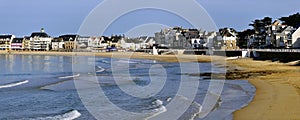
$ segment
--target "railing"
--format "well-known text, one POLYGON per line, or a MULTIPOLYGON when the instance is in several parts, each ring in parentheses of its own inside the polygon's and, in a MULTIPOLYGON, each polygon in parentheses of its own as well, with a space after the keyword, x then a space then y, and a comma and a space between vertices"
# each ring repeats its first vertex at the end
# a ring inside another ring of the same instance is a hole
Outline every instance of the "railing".
POLYGON ((250 49, 250 51, 255 51, 268 52, 300 52, 300 49, 250 49))
POLYGON ((228 50, 218 49, 214 50, 204 49, 184 49, 187 51, 254 51, 269 52, 300 52, 300 49, 236 49, 228 50))
MULTIPOLYGON (((230 50, 218 49, 213 50, 211 49, 166 49, 166 51, 177 51, 181 50, 188 51, 225 51, 223 52, 228 51, 251 51, 266 52, 300 52, 300 49, 234 49, 230 50)), ((152 51, 152 49, 141 49, 146 52, 152 51)))

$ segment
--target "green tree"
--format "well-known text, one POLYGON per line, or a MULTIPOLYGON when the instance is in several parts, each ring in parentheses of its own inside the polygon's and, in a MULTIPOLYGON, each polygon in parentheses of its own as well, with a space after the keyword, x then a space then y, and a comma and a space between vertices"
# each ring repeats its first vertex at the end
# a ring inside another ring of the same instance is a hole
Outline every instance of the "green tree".
POLYGON ((264 17, 262 20, 262 22, 263 22, 265 26, 273 24, 272 23, 272 18, 268 17, 264 17))
POLYGON ((251 26, 252 26, 254 30, 255 30, 257 34, 262 34, 266 31, 265 26, 273 24, 272 23, 272 18, 268 17, 264 17, 263 19, 257 19, 253 21, 251 21, 253 22, 248 25, 251 26))
POLYGON ((247 48, 247 43, 249 39, 250 36, 255 34, 255 30, 251 29, 246 29, 248 30, 245 30, 241 32, 238 33, 238 38, 237 45, 241 48, 247 48))
POLYGON ((291 15, 288 17, 282 17, 278 19, 284 22, 282 23, 285 24, 289 26, 294 26, 292 27, 296 28, 300 27, 300 14, 298 13, 291 15))

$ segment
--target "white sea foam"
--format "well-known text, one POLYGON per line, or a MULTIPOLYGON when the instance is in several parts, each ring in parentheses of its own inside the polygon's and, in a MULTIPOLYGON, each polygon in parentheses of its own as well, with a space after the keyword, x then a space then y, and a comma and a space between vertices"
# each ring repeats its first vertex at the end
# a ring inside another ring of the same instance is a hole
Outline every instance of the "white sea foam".
POLYGON ((128 64, 132 63, 130 64, 138 63, 130 60, 125 60, 123 59, 121 60, 116 61, 119 63, 130 63, 128 64))
POLYGON ((69 76, 59 77, 59 79, 65 79, 78 77, 81 75, 79 74, 75 74, 77 75, 69 76))
POLYGON ((162 101, 158 99, 156 99, 156 100, 152 102, 152 104, 158 106, 163 105, 163 101, 162 101))
POLYGON ((190 119, 193 120, 197 118, 197 116, 198 118, 200 114, 202 109, 202 105, 198 104, 200 103, 194 102, 193 102, 191 106, 192 106, 195 108, 193 109, 197 109, 195 110, 199 112, 196 112, 192 115, 190 119))
POLYGON ((197 102, 187 98, 187 97, 179 95, 174 97, 178 97, 173 99, 177 99, 180 104, 185 105, 189 105, 188 109, 186 109, 184 113, 180 116, 179 120, 192 120, 197 119, 197 118, 201 112, 202 110, 202 105, 198 103, 197 102))
POLYGON ((167 108, 163 105, 163 101, 162 101, 158 99, 154 100, 152 103, 151 101, 152 107, 154 107, 156 108, 148 111, 147 112, 147 117, 144 117, 145 120, 147 120, 159 115, 160 114, 161 114, 167 111, 167 108))
POLYGON ((153 115, 149 115, 151 116, 145 118, 145 120, 147 120, 152 118, 167 111, 167 108, 166 107, 162 105, 163 106, 158 107, 160 108, 154 109, 150 112, 153 112, 151 114, 153 115))
POLYGON ((109 62, 105 60, 101 60, 100 62, 108 64, 106 63, 110 63, 109 62))
POLYGON ((96 72, 99 73, 104 72, 106 70, 100 66, 95 66, 97 67, 96 72))
POLYGON ((173 99, 170 97, 169 97, 165 100, 168 102, 169 102, 173 99))
POLYGON ((81 115, 81 113, 76 110, 71 110, 73 111, 70 111, 61 115, 51 116, 46 117, 34 118, 30 120, 73 120, 80 117, 81 115))
POLYGON ((27 83, 30 81, 27 80, 25 80, 20 82, 14 83, 12 83, 4 85, 0 85, 0 89, 5 88, 9 88, 22 85, 27 83))

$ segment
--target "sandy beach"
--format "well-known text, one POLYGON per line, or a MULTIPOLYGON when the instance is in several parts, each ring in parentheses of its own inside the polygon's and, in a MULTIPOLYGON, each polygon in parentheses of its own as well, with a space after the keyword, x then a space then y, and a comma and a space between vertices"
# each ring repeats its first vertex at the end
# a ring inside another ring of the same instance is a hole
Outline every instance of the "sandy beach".
POLYGON ((31 55, 46 55, 65 56, 71 56, 75 55, 82 56, 98 56, 102 57, 119 58, 123 58, 140 59, 144 59, 155 60, 163 62, 209 62, 213 61, 224 60, 224 58, 223 57, 213 56, 209 56, 201 55, 197 56, 193 55, 179 55, 181 56, 173 55, 151 55, 146 53, 130 52, 101 52, 97 53, 89 52, 61 52, 41 51, 36 51, 32 52, 26 51, 18 52, 20 51, 12 51, 9 53, 5 51, 0 51, 0 54, 12 54, 31 55))
MULTIPOLYGON (((257 88, 256 95, 253 101, 249 105, 242 109, 235 112, 234 115, 234 119, 239 120, 263 120, 267 119, 276 120, 296 120, 300 119, 300 66, 289 66, 288 64, 266 61, 255 61, 251 59, 237 59, 235 60, 227 60, 228 71, 227 74, 227 79, 236 80, 248 80, 257 88)), ((208 62, 220 60, 224 60, 224 57, 209 56, 205 56, 185 55, 178 56, 174 55, 151 55, 144 53, 119 52, 113 53, 83 53, 61 52, 18 52, 14 51, 9 54, 14 54, 47 55, 61 55, 70 56, 74 55, 97 56, 105 57, 122 58, 126 58, 147 59, 156 60, 166 62, 208 62)), ((7 54, 7 52, 1 50, 0 54, 7 54)))
POLYGON ((239 120, 300 120, 300 95, 299 97, 300 91, 300 66, 290 66, 286 64, 267 61, 255 61, 251 59, 240 59, 236 60, 227 61, 228 64, 233 64, 243 68, 241 71, 235 71, 236 75, 240 73, 242 74, 249 73, 260 73, 255 76, 240 77, 237 79, 246 79, 250 81, 257 89, 256 94, 253 101, 249 105, 242 109, 235 112, 234 115, 234 119, 239 120))

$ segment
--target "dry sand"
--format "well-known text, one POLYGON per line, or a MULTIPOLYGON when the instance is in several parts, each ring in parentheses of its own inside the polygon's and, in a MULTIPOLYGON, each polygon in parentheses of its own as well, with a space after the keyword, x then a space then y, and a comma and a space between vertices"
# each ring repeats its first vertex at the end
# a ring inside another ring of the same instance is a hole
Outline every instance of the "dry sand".
MULTIPOLYGON (((238 59, 236 60, 228 60, 227 63, 228 67, 228 71, 227 78, 234 79, 246 79, 250 81, 257 89, 256 94, 253 101, 249 105, 242 109, 235 112, 234 115, 234 119, 239 120, 300 120, 300 66, 290 66, 286 64, 281 63, 277 63, 266 61, 254 61, 251 59, 238 59)), ((18 54, 51 55, 64 55, 68 56, 77 55, 110 57, 119 58, 127 58, 148 59, 161 61, 166 62, 187 62, 191 61, 196 62, 209 62, 213 61, 224 60, 224 58, 220 57, 185 55, 178 56, 172 55, 151 55, 143 53, 118 52, 114 53, 89 53, 55 52, 18 52, 14 51, 9 54, 18 54)), ((0 54, 8 54, 4 51, 0 51, 0 54)))

